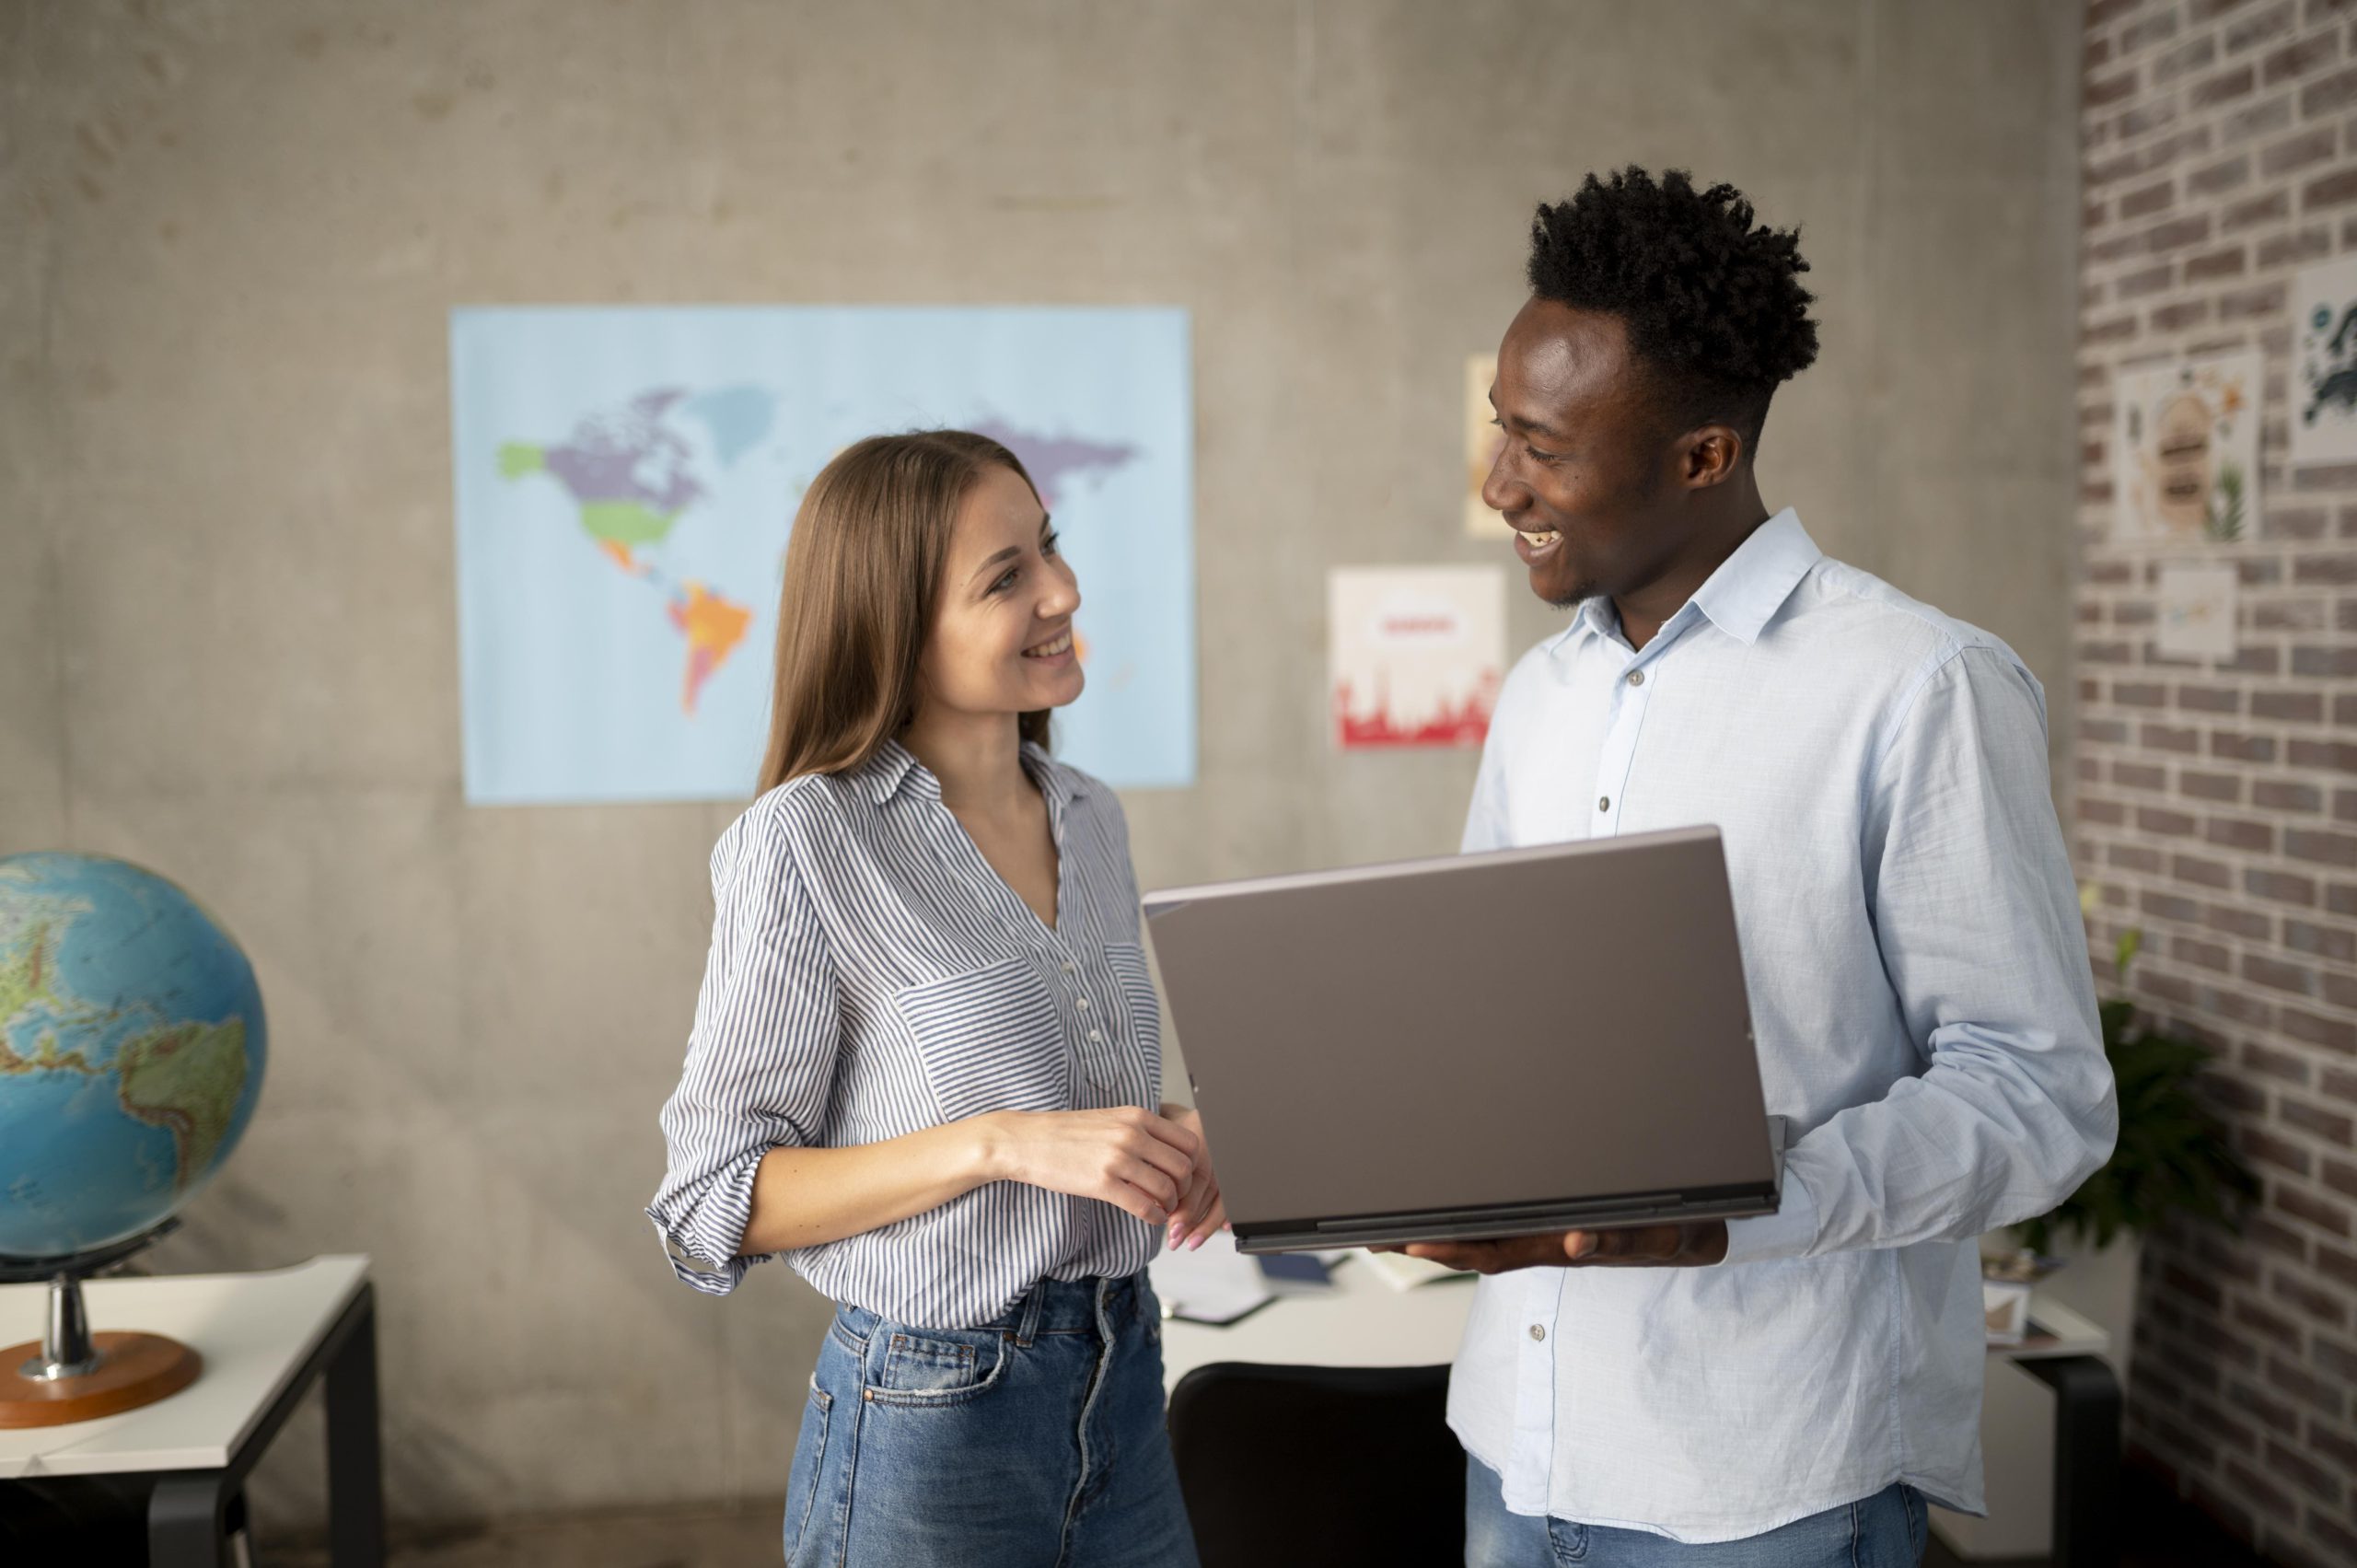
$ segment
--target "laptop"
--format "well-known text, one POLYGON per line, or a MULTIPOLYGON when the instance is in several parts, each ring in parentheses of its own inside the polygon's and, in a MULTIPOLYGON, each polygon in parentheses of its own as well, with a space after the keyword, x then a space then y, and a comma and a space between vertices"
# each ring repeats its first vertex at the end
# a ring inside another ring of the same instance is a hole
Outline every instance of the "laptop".
POLYGON ((1782 1124, 1766 1116, 1721 839, 1709 827, 1172 889, 1145 898, 1148 931, 1239 1250, 1256 1254, 1767 1214, 1778 1206, 1782 1124))

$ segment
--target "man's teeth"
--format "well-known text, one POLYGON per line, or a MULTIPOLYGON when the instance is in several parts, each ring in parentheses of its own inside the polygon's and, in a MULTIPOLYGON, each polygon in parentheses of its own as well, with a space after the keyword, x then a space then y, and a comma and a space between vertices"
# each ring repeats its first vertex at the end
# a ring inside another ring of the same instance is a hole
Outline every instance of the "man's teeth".
POLYGON ((1068 633, 1049 643, 1026 650, 1026 656, 1038 657, 1047 657, 1055 656, 1070 650, 1072 646, 1072 635, 1068 633))
POLYGON ((1554 530, 1535 531, 1516 529, 1525 543, 1534 550, 1543 550, 1557 540, 1561 536, 1554 530))

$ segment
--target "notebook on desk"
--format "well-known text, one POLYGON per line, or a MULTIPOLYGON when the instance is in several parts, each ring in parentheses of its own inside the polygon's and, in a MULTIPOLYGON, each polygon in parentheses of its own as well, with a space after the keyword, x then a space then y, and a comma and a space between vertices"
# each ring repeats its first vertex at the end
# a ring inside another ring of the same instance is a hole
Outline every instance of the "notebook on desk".
POLYGON ((1250 1253, 1508 1236, 1773 1213, 1777 1203, 1782 1124, 1766 1116, 1722 850, 1715 829, 1698 829, 1174 889, 1145 899, 1146 922, 1239 1250, 1250 1253))

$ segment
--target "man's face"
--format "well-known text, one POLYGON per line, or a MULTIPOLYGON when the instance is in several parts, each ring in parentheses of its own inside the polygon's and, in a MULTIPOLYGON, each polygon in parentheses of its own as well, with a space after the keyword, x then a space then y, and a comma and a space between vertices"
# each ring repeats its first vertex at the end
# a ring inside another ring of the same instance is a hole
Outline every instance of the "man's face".
POLYGON ((1677 447, 1650 402, 1641 369, 1631 362, 1622 319, 1534 297, 1517 314, 1502 342, 1491 400, 1506 437, 1480 494, 1519 532, 1514 547, 1527 567, 1533 592, 1562 608, 1599 594, 1619 595, 1648 581, 1666 564, 1680 540, 1675 503, 1682 492, 1671 482, 1677 447))

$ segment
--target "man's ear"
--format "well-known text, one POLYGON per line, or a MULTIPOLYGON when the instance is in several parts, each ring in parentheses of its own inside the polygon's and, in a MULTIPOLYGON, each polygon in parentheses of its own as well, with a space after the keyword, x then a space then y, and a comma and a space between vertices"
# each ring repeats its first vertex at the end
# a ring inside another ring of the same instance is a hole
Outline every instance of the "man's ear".
POLYGON ((1732 427, 1720 423, 1700 426, 1682 438, 1681 479, 1689 488, 1704 488, 1719 484, 1733 475, 1743 458, 1746 447, 1742 436, 1732 427))

